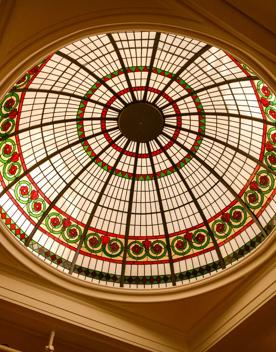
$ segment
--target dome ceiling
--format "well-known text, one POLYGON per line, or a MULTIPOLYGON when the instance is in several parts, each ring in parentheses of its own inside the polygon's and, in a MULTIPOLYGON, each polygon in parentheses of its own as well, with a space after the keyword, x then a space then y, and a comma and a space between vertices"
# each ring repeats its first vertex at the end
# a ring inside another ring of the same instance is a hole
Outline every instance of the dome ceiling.
POLYGON ((258 246, 271 232, 275 209, 276 127, 275 95, 250 69, 222 50, 196 40, 171 34, 148 32, 128 32, 101 35, 84 38, 53 53, 23 75, 1 101, 0 144, 1 189, 0 193, 1 217, 12 235, 43 260, 65 273, 105 286, 132 288, 159 288, 186 284, 212 275, 237 262, 258 246))

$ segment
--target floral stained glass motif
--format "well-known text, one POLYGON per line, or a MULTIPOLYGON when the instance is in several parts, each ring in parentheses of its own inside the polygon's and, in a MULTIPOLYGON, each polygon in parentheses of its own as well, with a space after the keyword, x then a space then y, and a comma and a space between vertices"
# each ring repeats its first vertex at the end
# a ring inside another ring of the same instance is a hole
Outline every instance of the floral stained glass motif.
POLYGON ((22 76, 1 101, 0 106, 0 205, 1 217, 12 235, 41 259, 67 274, 105 286, 133 288, 160 288, 182 285, 210 276, 236 263, 257 247, 270 233, 275 215, 276 131, 276 102, 274 93, 253 71, 224 51, 188 37, 152 32, 126 32, 100 35, 81 39, 51 54, 22 76))

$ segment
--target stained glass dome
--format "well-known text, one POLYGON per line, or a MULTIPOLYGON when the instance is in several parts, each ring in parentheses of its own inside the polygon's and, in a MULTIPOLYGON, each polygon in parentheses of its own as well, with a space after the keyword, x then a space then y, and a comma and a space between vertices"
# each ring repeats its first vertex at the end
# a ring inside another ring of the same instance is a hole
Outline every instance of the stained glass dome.
POLYGON ((239 262, 265 240, 272 230, 275 215, 276 127, 276 99, 270 88, 245 65, 222 50, 194 39, 177 35, 144 31, 104 34, 81 39, 51 54, 25 73, 2 99, 0 106, 0 149, 1 185, 0 194, 1 216, 10 236, 14 236, 31 252, 58 270, 83 280, 105 286, 139 289, 160 288, 183 285, 212 276, 239 262))

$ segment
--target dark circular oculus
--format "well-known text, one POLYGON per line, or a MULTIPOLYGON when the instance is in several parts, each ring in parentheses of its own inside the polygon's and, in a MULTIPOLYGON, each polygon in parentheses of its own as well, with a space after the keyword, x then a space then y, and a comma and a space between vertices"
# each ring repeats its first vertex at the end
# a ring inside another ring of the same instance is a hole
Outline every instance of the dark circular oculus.
POLYGON ((163 115, 159 109, 152 104, 144 102, 136 102, 130 104, 123 109, 119 115, 118 124, 121 131, 124 136, 133 141, 140 142, 147 142, 156 138, 162 131, 164 124, 164 120, 163 115))

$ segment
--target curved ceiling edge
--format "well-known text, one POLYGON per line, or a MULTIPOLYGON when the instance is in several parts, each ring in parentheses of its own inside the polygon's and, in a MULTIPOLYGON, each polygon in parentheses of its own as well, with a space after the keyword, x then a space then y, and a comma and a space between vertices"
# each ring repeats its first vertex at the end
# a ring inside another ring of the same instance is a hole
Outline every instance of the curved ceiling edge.
MULTIPOLYGON (((254 273, 262 272, 265 264, 275 255, 276 235, 276 228, 272 235, 256 249, 256 251, 248 256, 240 263, 229 268, 206 280, 202 280, 191 285, 171 289, 153 290, 142 290, 139 292, 129 289, 110 289, 106 287, 102 287, 88 283, 71 278, 57 270, 54 270, 47 264, 35 257, 29 252, 23 254, 20 243, 13 238, 5 235, 0 238, 0 242, 4 248, 23 265, 42 278, 53 284, 71 292, 100 299, 121 302, 163 302, 177 300, 202 294, 216 289, 236 281, 250 274, 254 273)), ((0 230, 4 235, 7 231, 1 222, 0 225, 0 230)))
MULTIPOLYGON (((241 42, 239 46, 234 46, 229 38, 224 38, 213 35, 207 31, 202 32, 196 29, 189 28, 189 23, 185 26, 177 26, 170 24, 166 24, 167 15, 163 21, 152 22, 148 21, 129 21, 127 14, 125 23, 115 20, 111 25, 106 24, 90 27, 87 22, 80 21, 75 23, 66 25, 54 34, 47 29, 40 32, 40 38, 35 38, 35 40, 29 42, 28 46, 20 50, 20 53, 25 52, 24 58, 16 59, 16 55, 12 57, 12 61, 14 60, 13 68, 9 67, 6 69, 4 65, 1 80, 0 97, 14 84, 17 78, 51 52, 54 52, 60 48, 82 37, 99 34, 107 32, 122 31, 128 30, 130 27, 136 30, 150 30, 185 35, 204 41, 218 47, 231 53, 243 62, 247 63, 258 75, 261 78, 270 86, 273 91, 276 91, 275 74, 261 61, 261 57, 257 61, 257 56, 258 52, 254 52, 252 48, 248 47, 241 42)), ((117 14, 114 14, 116 20, 117 14)), ((232 36, 231 32, 227 33, 232 36)))

